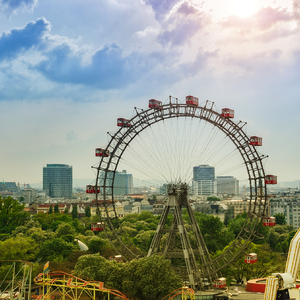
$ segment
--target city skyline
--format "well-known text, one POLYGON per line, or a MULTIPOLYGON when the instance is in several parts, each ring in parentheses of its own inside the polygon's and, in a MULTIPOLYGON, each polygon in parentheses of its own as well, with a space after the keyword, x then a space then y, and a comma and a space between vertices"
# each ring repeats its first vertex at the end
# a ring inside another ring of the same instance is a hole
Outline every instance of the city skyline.
MULTIPOLYGON (((47 164, 67 164, 73 166, 73 177, 79 179, 95 178, 95 170, 90 167, 98 164, 94 152, 97 147, 105 148, 109 140, 107 133, 118 130, 116 120, 121 117, 129 119, 135 115, 134 107, 147 109, 149 99, 153 98, 166 103, 170 94, 183 104, 187 95, 197 96, 202 105, 207 99, 214 102, 216 111, 228 107, 235 110, 235 122, 241 120, 247 123, 245 130, 249 136, 256 135, 263 138, 263 144, 257 151, 269 156, 264 161, 265 173, 278 175, 278 182, 299 180, 300 170, 298 130, 300 126, 299 110, 300 49, 300 8, 296 0, 247 0, 241 9, 235 0, 224 1, 214 0, 208 2, 173 0, 164 4, 153 0, 107 1, 45 1, 33 0, 5 1, 0 2, 0 88, 0 136, 1 142, 0 163, 2 180, 9 182, 43 183, 42 168, 47 164)), ((223 175, 233 176, 242 181, 246 177, 242 174, 229 172, 216 168, 216 176, 223 175)), ((135 172, 127 165, 120 167, 135 177, 135 172)), ((193 165, 211 164, 210 161, 201 160, 193 165)))

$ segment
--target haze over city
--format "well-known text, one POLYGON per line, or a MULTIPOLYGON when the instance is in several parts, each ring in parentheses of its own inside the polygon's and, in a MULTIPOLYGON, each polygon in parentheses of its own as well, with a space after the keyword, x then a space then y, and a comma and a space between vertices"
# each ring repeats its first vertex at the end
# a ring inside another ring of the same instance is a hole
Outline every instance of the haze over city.
MULTIPOLYGON (((266 171, 278 175, 278 182, 299 180, 300 168, 299 157, 300 97, 300 6, 298 1, 278 0, 178 1, 131 0, 127 1, 95 1, 83 0, 75 1, 1 0, 0 5, 0 136, 2 143, 0 161, 2 180, 31 183, 42 183, 42 168, 48 164, 67 164, 73 166, 73 178, 88 179, 96 177, 91 166, 97 163, 94 152, 96 147, 105 147, 109 140, 108 132, 115 132, 117 128, 116 119, 122 117, 130 119, 134 114, 134 107, 147 109, 149 99, 153 98, 166 103, 170 94, 184 103, 186 95, 195 95, 201 104, 208 100, 214 102, 216 111, 228 106, 235 110, 235 121, 241 120, 248 123, 245 128, 246 134, 261 136, 264 144, 258 151, 269 156, 265 163, 266 171)), ((227 173, 221 175, 235 175, 240 180, 246 179, 243 175, 227 173)), ((208 161, 199 161, 193 165, 211 163, 208 161)), ((131 173, 130 166, 125 167, 131 173)))

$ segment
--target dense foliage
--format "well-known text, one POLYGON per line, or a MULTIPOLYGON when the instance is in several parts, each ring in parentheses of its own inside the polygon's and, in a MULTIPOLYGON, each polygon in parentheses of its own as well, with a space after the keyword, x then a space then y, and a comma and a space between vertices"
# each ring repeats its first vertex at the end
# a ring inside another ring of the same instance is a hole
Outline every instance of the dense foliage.
MULTIPOLYGON (((60 214, 57 204, 52 210, 45 214, 30 215, 24 211, 24 205, 20 202, 8 197, 0 200, 0 260, 18 259, 39 263, 41 271, 44 262, 50 261, 50 269, 63 270, 69 272, 75 269, 77 273, 95 280, 104 281, 106 285, 141 299, 149 297, 161 297, 176 288, 182 285, 181 279, 171 270, 171 262, 159 256, 151 256, 125 263, 118 263, 107 260, 116 253, 108 238, 113 239, 112 232, 107 228, 106 234, 102 232, 95 233, 90 230, 92 222, 98 221, 98 216, 92 216, 89 208, 85 210, 85 217, 78 219, 77 205, 74 205, 74 211, 70 213, 66 210, 60 214), (80 251, 77 239, 88 246, 89 251, 80 251)), ((240 282, 250 278, 267 276, 273 272, 283 272, 289 245, 295 233, 293 227, 285 224, 285 219, 280 213, 276 216, 277 225, 273 227, 260 226, 258 238, 254 240, 249 250, 258 254, 258 263, 254 265, 246 265, 242 256, 221 274, 240 282)), ((226 250, 226 248, 238 235, 246 219, 246 214, 239 215, 235 218, 229 216, 224 223, 216 216, 194 212, 194 215, 212 258, 216 257, 226 250)), ((161 216, 155 216, 151 213, 143 211, 139 214, 129 214, 120 221, 123 229, 133 244, 146 254, 148 250, 161 216)), ((189 218, 188 213, 185 208, 182 214, 192 245, 197 246, 189 218)), ((174 216, 168 215, 165 227, 170 228, 174 216)), ((181 243, 178 234, 175 238, 175 243, 180 249, 181 243)), ((162 239, 161 248, 169 236, 167 232, 162 239)), ((0 280, 3 280, 4 272, 0 271, 0 280)), ((121 230, 116 226, 116 231, 121 230)))

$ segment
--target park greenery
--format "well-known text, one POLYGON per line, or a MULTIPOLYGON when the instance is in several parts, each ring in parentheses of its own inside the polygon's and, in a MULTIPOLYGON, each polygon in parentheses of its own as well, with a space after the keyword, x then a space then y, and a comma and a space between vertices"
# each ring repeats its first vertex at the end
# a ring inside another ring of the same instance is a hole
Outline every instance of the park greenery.
MULTIPOLYGON (((149 297, 160 298, 173 290, 182 286, 182 279, 171 269, 171 261, 157 255, 146 257, 147 252, 161 216, 155 216, 149 212, 143 211, 139 214, 128 214, 121 221, 122 228, 127 234, 132 243, 144 253, 145 257, 138 260, 118 263, 108 259, 116 254, 107 236, 112 238, 111 231, 107 228, 107 235, 102 232, 95 233, 91 231, 91 223, 98 221, 97 216, 91 216, 91 211, 89 207, 85 209, 85 217, 79 219, 76 204, 72 212, 59 213, 58 205, 44 214, 31 215, 24 211, 24 203, 11 199, 11 197, 0 199, 0 260, 22 260, 34 262, 34 276, 41 272, 45 262, 50 261, 50 269, 76 273, 79 277, 84 276, 94 280, 103 281, 105 285, 141 299, 149 297), (86 244, 90 250, 86 251, 80 250, 77 239, 86 244)), ((292 226, 286 225, 285 217, 281 214, 275 215, 277 225, 272 227, 261 226, 259 230, 260 238, 256 239, 251 243, 249 252, 254 252, 258 254, 258 263, 249 265, 244 263, 244 257, 240 258, 223 271, 223 276, 233 279, 240 283, 251 278, 265 277, 274 272, 283 272, 290 242, 296 232, 292 226)), ((223 253, 238 235, 245 221, 246 213, 239 215, 235 218, 227 219, 226 224, 217 216, 195 212, 194 214, 210 254, 214 258, 223 253)), ((192 232, 187 210, 183 209, 182 215, 191 239, 191 243, 197 243, 193 239, 192 232)), ((165 226, 170 227, 172 223, 172 215, 168 215, 165 226)), ((3 280, 4 273, 0 271, 0 280, 3 280)), ((166 236, 162 240, 162 244, 166 240, 166 236)), ((179 237, 176 243, 180 243, 179 237)))

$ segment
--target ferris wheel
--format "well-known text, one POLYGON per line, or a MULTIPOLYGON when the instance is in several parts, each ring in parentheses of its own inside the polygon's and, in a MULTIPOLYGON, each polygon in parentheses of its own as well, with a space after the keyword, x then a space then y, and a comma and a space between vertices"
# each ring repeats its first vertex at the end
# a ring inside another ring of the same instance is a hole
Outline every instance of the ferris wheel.
MULTIPOLYGON (((194 276, 195 270, 201 270, 200 278, 207 278, 211 281, 226 267, 243 254, 257 235, 263 219, 267 216, 267 200, 266 177, 263 165, 263 159, 267 157, 257 151, 257 147, 262 145, 262 139, 257 136, 249 137, 245 131, 246 123, 241 121, 234 122, 234 110, 226 108, 218 112, 214 103, 207 100, 203 104, 199 104, 198 98, 187 95, 185 103, 180 103, 177 98, 169 97, 167 103, 151 99, 147 109, 135 109, 134 115, 131 119, 119 118, 117 122, 118 130, 113 133, 108 133, 110 140, 105 148, 96 148, 96 155, 101 159, 96 168, 96 186, 87 186, 87 192, 96 194, 96 203, 105 213, 105 218, 98 212, 101 223, 104 219, 109 231, 105 231, 117 252, 123 256, 126 261, 146 255, 131 243, 126 230, 121 226, 120 215, 117 204, 114 200, 116 195, 116 175, 120 168, 127 169, 145 182, 152 178, 152 184, 165 184, 169 189, 168 195, 169 199, 185 197, 190 189, 186 186, 192 186, 192 171, 194 166, 209 163, 220 170, 219 174, 227 174, 236 170, 241 170, 246 178, 249 188, 247 217, 240 232, 235 239, 220 256, 212 260, 208 252, 202 236, 198 229, 194 229, 201 260, 200 264, 193 259, 187 263, 190 267, 188 271, 190 278, 194 276)), ((162 229, 157 229, 148 253, 149 255, 158 251, 162 233, 162 229)), ((182 219, 178 214, 174 228, 180 231, 182 219)), ((184 243, 183 248, 191 246, 184 233, 181 238, 184 243)), ((196 224, 192 210, 188 208, 192 225, 196 224)), ((189 207, 188 201, 178 203, 182 205, 189 207)), ((188 248, 187 252, 194 251, 188 248)), ((168 203, 173 203, 171 199, 168 203)))

